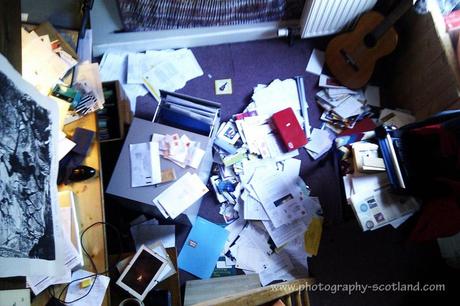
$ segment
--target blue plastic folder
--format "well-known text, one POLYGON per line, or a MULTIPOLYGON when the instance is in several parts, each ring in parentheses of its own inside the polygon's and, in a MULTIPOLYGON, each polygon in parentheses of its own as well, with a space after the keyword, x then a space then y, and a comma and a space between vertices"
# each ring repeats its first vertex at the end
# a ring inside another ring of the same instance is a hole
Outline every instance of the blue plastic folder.
POLYGON ((188 272, 200 278, 205 279, 210 278, 215 267, 220 254, 223 248, 229 233, 228 231, 220 226, 210 222, 200 217, 197 217, 195 224, 192 228, 186 240, 178 258, 178 267, 183 270, 188 272))

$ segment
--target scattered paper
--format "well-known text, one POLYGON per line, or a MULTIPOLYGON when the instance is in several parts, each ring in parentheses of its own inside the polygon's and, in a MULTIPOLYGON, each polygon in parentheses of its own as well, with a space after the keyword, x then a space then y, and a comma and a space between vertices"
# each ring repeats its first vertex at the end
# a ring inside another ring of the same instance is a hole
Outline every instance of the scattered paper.
POLYGON ((152 69, 146 72, 143 76, 143 82, 149 91, 157 101, 161 101, 160 92, 158 90, 175 91, 184 87, 187 81, 197 77, 203 75, 203 72, 191 50, 187 49, 181 49, 170 54, 172 55, 156 65, 154 65, 152 69))

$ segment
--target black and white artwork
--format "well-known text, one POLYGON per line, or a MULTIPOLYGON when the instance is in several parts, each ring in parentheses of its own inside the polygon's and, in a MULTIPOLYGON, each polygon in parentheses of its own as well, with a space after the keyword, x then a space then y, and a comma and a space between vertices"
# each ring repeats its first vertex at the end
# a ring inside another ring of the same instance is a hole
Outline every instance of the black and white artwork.
POLYGON ((60 232, 57 217, 57 188, 56 183, 57 169, 56 150, 58 111, 52 101, 39 93, 18 74, 9 64, 4 57, 0 57, 0 220, 0 277, 26 275, 56 275, 62 263, 62 254, 59 250, 60 232))

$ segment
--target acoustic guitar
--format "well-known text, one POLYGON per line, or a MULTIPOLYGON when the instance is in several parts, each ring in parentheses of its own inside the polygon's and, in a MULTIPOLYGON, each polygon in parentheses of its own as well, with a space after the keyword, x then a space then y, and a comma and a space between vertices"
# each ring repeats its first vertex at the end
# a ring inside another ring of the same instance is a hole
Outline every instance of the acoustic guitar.
POLYGON ((396 47, 398 40, 398 35, 393 25, 405 12, 411 8, 415 1, 409 1, 403 0, 386 18, 381 14, 375 11, 371 11, 362 15, 353 31, 335 36, 329 43, 326 49, 325 58, 326 65, 333 76, 341 83, 345 86, 352 89, 357 89, 362 87, 368 82, 372 75, 377 60, 393 51, 396 47))

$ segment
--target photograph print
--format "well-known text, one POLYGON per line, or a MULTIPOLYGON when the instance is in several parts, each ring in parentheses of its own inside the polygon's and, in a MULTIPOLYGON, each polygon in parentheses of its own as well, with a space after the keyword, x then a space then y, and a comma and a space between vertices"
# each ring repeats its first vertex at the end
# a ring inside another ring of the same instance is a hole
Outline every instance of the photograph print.
POLYGON ((56 145, 57 125, 57 110, 46 97, 40 94, 17 73, 2 56, 0 62, 0 178, 0 261, 2 268, 0 272, 0 277, 7 276, 38 274, 54 274, 54 267, 48 263, 58 263, 58 259, 56 240, 61 233, 56 230, 56 224, 57 192, 56 188, 57 163, 54 152, 56 145))

